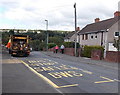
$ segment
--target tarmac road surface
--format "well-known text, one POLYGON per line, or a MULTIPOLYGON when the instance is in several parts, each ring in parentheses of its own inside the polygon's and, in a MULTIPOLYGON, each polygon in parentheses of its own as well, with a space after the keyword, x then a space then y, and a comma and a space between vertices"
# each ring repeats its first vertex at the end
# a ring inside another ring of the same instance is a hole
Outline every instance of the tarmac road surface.
POLYGON ((65 93, 63 94, 68 93, 118 93, 118 83, 120 82, 118 79, 118 70, 110 68, 100 66, 96 65, 87 64, 80 62, 74 62, 69 60, 65 60, 55 57, 48 56, 41 52, 31 52, 31 55, 28 57, 12 57, 5 51, 3 51, 3 61, 2 59, 3 67, 2 65, 3 71, 3 93, 65 93))

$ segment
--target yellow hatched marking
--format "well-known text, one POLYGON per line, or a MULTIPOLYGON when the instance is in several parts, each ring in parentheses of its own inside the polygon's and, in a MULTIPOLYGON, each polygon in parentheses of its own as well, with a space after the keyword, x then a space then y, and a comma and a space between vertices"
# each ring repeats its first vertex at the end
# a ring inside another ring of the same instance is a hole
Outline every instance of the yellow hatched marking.
POLYGON ((93 83, 104 83, 108 82, 112 82, 116 81, 111 79, 101 76, 99 77, 107 80, 105 81, 98 81, 93 83))
POLYGON ((83 72, 89 74, 94 74, 91 72, 86 70, 82 70, 83 72))
POLYGON ((4 59, 3 58, 2 63, 6 63, 7 65, 7 63, 12 64, 16 63, 20 63, 22 62, 16 59, 4 59))
POLYGON ((78 84, 66 85, 62 86, 58 86, 50 80, 41 74, 37 72, 26 63, 25 62, 21 60, 22 63, 26 66, 33 72, 37 75, 42 78, 46 81, 51 85, 56 88, 71 87, 74 86, 78 86, 78 84))
POLYGON ((73 84, 71 85, 59 86, 59 88, 67 87, 78 86, 78 84, 73 84))

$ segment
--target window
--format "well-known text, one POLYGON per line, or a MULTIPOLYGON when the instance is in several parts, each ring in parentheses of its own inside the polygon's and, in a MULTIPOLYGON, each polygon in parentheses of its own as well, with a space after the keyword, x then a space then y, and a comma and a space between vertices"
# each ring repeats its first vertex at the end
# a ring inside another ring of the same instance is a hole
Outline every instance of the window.
POLYGON ((97 35, 94 37, 97 38, 97 35))
POLYGON ((91 36, 91 39, 93 39, 93 36, 91 36))
POLYGON ((115 32, 114 35, 116 37, 120 36, 120 32, 115 32))
POLYGON ((85 40, 89 39, 88 38, 88 34, 85 34, 85 40))
POLYGON ((84 33, 82 36, 82 40, 84 40, 84 33))

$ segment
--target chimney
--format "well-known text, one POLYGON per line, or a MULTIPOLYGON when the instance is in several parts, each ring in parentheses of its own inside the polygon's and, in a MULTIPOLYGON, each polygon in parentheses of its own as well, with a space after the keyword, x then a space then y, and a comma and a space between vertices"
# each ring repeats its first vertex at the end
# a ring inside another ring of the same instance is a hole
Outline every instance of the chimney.
POLYGON ((97 17, 95 20, 95 23, 100 21, 99 17, 98 19, 97 17))
POLYGON ((117 11, 114 13, 114 17, 116 17, 120 16, 120 11, 117 11))
POLYGON ((78 27, 77 26, 76 31, 80 31, 80 27, 78 27))

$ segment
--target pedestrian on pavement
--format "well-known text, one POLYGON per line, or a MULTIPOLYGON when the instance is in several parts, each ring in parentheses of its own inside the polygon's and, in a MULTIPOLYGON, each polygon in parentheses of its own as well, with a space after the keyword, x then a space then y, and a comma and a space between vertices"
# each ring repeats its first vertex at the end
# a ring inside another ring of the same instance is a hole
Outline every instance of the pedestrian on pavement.
POLYGON ((57 53, 59 48, 57 44, 55 47, 55 53, 57 53))
POLYGON ((64 45, 61 45, 60 50, 61 48, 61 52, 63 55, 64 51, 64 47, 65 49, 64 45))

